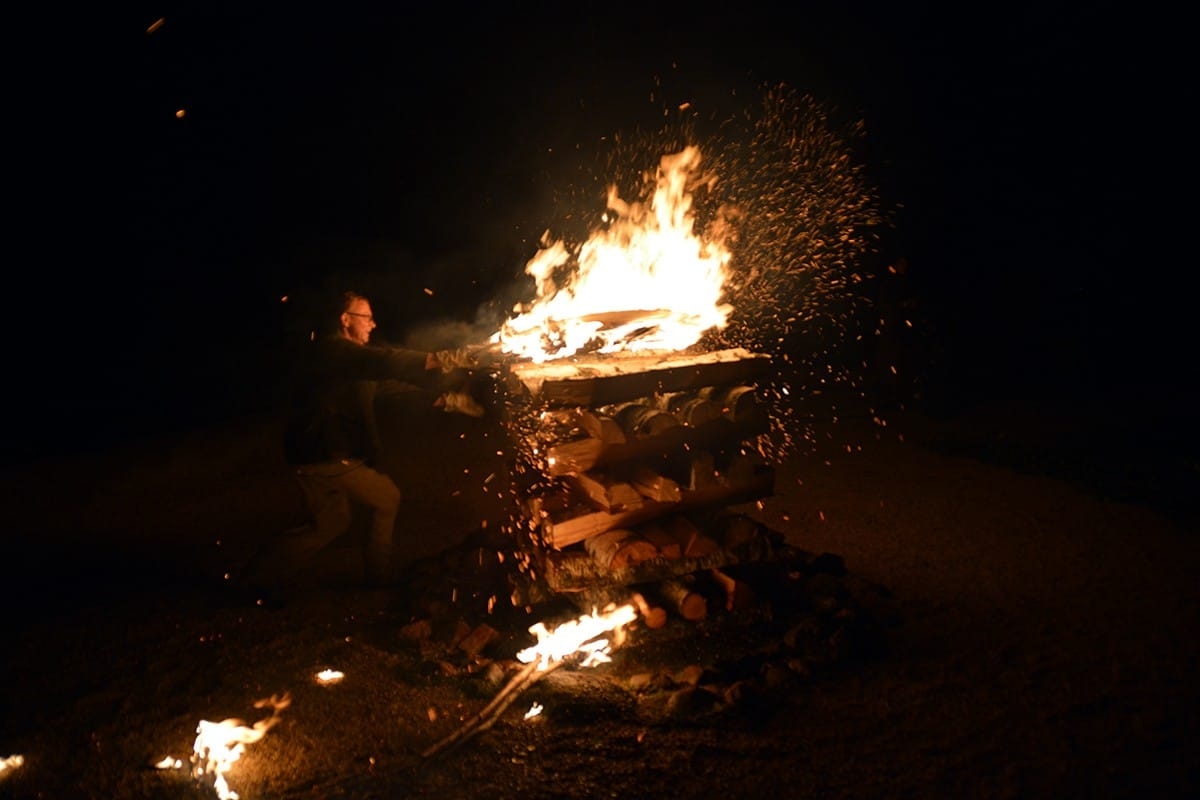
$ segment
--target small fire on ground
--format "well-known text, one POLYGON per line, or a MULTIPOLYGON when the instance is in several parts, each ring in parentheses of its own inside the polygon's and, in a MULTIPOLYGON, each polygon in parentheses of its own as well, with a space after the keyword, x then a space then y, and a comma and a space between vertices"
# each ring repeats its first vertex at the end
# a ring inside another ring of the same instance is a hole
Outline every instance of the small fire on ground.
POLYGON ((572 655, 579 653, 584 656, 580 663, 580 667, 588 667, 611 661, 609 655, 614 644, 618 645, 623 641, 625 626, 637 619, 637 611, 632 604, 609 606, 602 612, 595 611, 563 624, 550 631, 542 621, 537 623, 528 629, 538 640, 536 644, 517 652, 517 659, 526 664, 537 663, 539 669, 544 670, 572 655), (615 642, 604 636, 613 633, 615 642))
MULTIPOLYGON (((220 800, 239 800, 240 795, 229 787, 226 775, 245 751, 247 745, 258 742, 280 720, 280 712, 291 704, 290 694, 285 693, 254 702, 254 708, 271 707, 271 716, 247 726, 241 719, 231 718, 218 722, 200 720, 191 758, 192 776, 198 781, 212 779, 214 790, 220 800)), ((167 757, 155 765, 161 769, 181 769, 183 765, 182 759, 167 757)))

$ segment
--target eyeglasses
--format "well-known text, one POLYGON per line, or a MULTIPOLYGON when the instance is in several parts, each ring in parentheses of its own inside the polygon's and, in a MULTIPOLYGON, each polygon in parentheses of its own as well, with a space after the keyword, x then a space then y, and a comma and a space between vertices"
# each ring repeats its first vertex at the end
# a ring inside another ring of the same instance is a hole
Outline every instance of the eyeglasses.
POLYGON ((364 318, 370 322, 374 322, 374 318, 372 314, 367 314, 347 311, 343 313, 351 316, 364 318))

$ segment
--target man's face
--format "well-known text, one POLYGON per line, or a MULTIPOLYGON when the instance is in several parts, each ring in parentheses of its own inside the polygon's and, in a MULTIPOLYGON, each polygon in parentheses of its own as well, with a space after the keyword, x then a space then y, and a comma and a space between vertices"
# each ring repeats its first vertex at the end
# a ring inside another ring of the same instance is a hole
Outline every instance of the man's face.
POLYGON ((371 333, 376 326, 369 302, 362 299, 355 299, 349 309, 343 313, 341 317, 342 329, 345 336, 355 342, 364 345, 368 343, 371 333))

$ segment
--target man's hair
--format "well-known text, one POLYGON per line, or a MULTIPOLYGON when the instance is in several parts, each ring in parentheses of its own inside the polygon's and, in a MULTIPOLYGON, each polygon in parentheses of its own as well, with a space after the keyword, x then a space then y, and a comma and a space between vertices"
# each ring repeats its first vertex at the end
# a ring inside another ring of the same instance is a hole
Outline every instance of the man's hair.
POLYGON ((338 316, 348 311, 357 300, 367 300, 366 297, 352 290, 347 290, 342 295, 340 308, 338 312, 338 316))
POLYGON ((319 331, 322 335, 341 334, 341 315, 350 310, 356 300, 367 300, 366 296, 354 291, 347 290, 342 292, 326 291, 314 308, 317 317, 314 321, 315 329, 319 331))

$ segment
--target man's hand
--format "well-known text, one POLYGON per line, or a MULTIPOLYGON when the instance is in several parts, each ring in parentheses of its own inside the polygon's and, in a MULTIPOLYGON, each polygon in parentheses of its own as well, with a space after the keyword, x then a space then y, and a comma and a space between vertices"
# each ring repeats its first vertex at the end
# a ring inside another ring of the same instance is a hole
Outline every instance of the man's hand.
POLYGON ((434 405, 449 413, 458 413, 477 418, 485 415, 485 409, 467 392, 458 391, 454 392, 447 392, 439 396, 434 405))
POLYGON ((488 344, 484 345, 474 345, 461 348, 442 350, 437 351, 433 354, 443 372, 448 372, 458 369, 470 370, 492 368, 498 364, 502 355, 499 345, 488 344))

